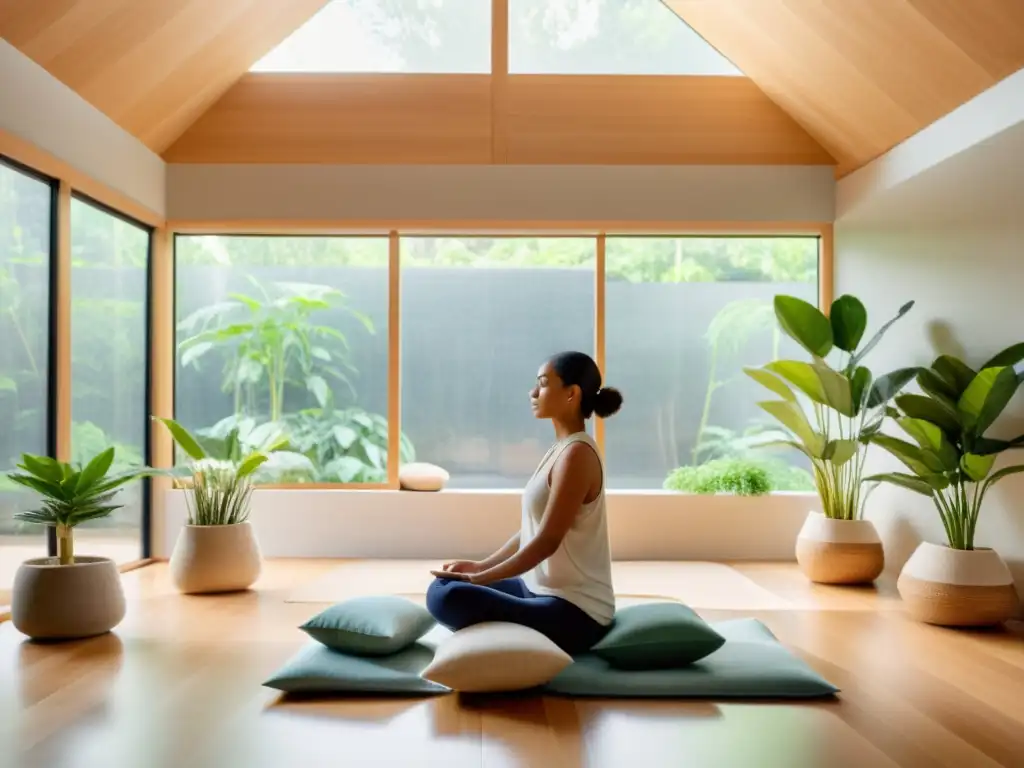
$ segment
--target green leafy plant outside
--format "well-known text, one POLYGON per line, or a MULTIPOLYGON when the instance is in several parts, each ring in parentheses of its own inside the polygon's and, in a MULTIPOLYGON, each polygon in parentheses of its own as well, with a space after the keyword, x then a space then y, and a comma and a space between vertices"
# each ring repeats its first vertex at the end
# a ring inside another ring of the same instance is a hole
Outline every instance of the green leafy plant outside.
POLYGON ((862 479, 867 445, 880 430, 890 401, 916 376, 917 368, 900 369, 877 377, 862 363, 870 351, 880 342, 887 330, 913 307, 913 301, 902 306, 896 316, 885 323, 864 346, 860 346, 867 328, 867 310, 857 298, 846 294, 833 301, 828 317, 812 304, 796 297, 780 295, 774 301, 775 315, 781 329, 811 355, 811 361, 777 360, 760 367, 745 367, 744 372, 779 398, 757 404, 782 425, 791 438, 774 443, 797 449, 811 460, 813 477, 826 517, 844 520, 860 519, 863 510, 862 479), (824 359, 835 350, 840 356, 839 366, 834 368, 824 359), (812 419, 808 415, 802 401, 809 401, 812 419))
POLYGON ((1024 342, 1007 348, 985 363, 976 371, 958 358, 948 355, 938 356, 929 367, 918 369, 917 382, 923 394, 905 394, 895 398, 895 407, 890 413, 894 421, 913 442, 883 434, 874 434, 870 440, 901 461, 909 471, 878 474, 864 480, 889 483, 918 493, 932 500, 941 518, 949 547, 960 550, 974 550, 976 528, 985 496, 992 487, 1008 476, 1024 471, 1024 465, 1010 465, 993 472, 995 461, 999 453, 1024 446, 1024 434, 1011 440, 989 438, 984 435, 1003 411, 1024 380, 1024 373, 1016 370, 1024 359, 1024 342))
POLYGON ((144 468, 135 468, 110 475, 110 470, 115 461, 115 449, 111 447, 93 457, 84 467, 80 464, 74 465, 43 456, 23 454, 17 470, 7 473, 8 479, 16 484, 33 490, 44 499, 39 509, 16 513, 16 520, 55 528, 58 547, 58 561, 60 565, 74 565, 73 529, 82 523, 106 517, 123 505, 113 503, 119 488, 154 471, 144 468))
POLYGON ((758 496, 768 494, 772 489, 772 482, 768 470, 760 463, 742 459, 715 459, 697 466, 686 466, 677 468, 671 472, 664 482, 664 489, 675 491, 698 494, 733 494, 745 496, 758 496))

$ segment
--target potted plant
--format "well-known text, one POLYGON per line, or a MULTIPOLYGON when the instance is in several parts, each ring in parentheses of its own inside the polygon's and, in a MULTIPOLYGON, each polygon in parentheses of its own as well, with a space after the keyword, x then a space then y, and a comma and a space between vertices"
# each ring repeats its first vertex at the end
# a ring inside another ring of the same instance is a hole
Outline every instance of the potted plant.
POLYGON ((195 437, 174 420, 158 418, 168 429, 179 447, 192 460, 186 470, 188 481, 184 489, 188 512, 187 522, 180 531, 170 559, 170 570, 174 584, 182 592, 188 594, 231 592, 248 589, 260 576, 262 559, 258 543, 249 520, 251 494, 253 490, 252 473, 269 458, 264 452, 252 452, 238 461, 210 458, 195 437))
POLYGON ((946 544, 922 543, 906 563, 898 580, 898 589, 911 615, 920 621, 947 626, 981 626, 1001 623, 1017 612, 1018 600, 1009 569, 995 550, 976 546, 974 534, 987 491, 1007 476, 1024 471, 1024 465, 1012 465, 993 471, 998 454, 1024 444, 1024 435, 1010 441, 985 437, 985 433, 999 416, 1024 379, 1013 367, 1024 359, 1024 343, 1002 351, 976 371, 954 356, 942 355, 930 367, 921 369, 916 380, 924 394, 905 394, 895 398, 894 420, 913 442, 878 433, 871 440, 901 461, 911 471, 880 474, 865 479, 890 483, 931 498, 946 532, 946 544))
POLYGON ((835 584, 862 583, 875 580, 884 569, 884 550, 874 525, 863 517, 861 482, 866 448, 871 436, 880 430, 888 402, 916 375, 917 368, 900 369, 876 378, 862 362, 894 322, 911 310, 913 302, 906 303, 864 346, 860 345, 867 327, 867 312, 860 300, 845 294, 834 301, 827 316, 813 305, 794 296, 775 296, 774 311, 781 330, 811 354, 811 361, 777 360, 759 368, 745 368, 745 373, 779 397, 757 404, 782 425, 792 439, 775 443, 796 449, 808 457, 823 511, 810 511, 796 541, 796 558, 802 571, 813 582, 835 584), (834 369, 825 359, 833 351, 840 359, 834 369), (810 419, 801 400, 810 402, 810 419))
POLYGON ((123 505, 112 503, 120 487, 147 474, 148 470, 142 467, 110 475, 116 449, 110 447, 94 457, 83 468, 42 456, 23 454, 18 469, 7 474, 8 480, 37 492, 43 499, 40 508, 15 514, 16 519, 55 528, 58 556, 31 559, 21 563, 13 584, 11 620, 18 630, 31 638, 41 640, 69 640, 104 634, 119 624, 125 615, 126 605, 117 563, 107 557, 74 555, 74 527, 86 522, 106 517, 123 505))

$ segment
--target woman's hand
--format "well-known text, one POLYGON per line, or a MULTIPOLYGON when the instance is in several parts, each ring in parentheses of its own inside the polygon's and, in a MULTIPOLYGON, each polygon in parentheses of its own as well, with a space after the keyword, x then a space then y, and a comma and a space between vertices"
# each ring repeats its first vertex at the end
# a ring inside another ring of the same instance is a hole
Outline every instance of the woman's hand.
POLYGON ((451 573, 473 574, 478 573, 484 570, 484 565, 478 561, 464 560, 457 560, 445 564, 441 570, 451 573))

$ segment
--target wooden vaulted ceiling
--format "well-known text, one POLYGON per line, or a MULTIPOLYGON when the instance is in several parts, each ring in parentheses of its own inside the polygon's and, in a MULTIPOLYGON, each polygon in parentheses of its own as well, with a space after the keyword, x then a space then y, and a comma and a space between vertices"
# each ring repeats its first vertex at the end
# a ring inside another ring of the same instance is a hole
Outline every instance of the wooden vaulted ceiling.
POLYGON ((327 0, 0 0, 0 35, 156 152, 161 153, 229 89, 254 63, 318 11, 327 0))
MULTIPOLYGON (((661 0, 729 59, 837 161, 839 176, 857 169, 1024 65, 1024 0, 661 0)), ((234 87, 254 63, 317 12, 328 0, 0 0, 0 35, 161 155, 218 102, 230 103, 234 87)), ((809 152, 795 135, 785 151, 809 152)), ((671 98, 672 89, 655 89, 661 96, 671 98)), ((822 161, 810 151, 811 162, 822 161)))
POLYGON ((1024 66, 1024 0, 663 0, 680 17, 738 67, 837 159, 838 176, 855 170, 1024 66))

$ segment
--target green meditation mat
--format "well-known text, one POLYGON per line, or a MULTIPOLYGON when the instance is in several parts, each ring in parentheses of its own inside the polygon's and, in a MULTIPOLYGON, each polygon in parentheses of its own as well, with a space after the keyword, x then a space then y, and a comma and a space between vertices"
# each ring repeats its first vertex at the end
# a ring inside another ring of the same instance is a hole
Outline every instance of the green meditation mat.
POLYGON ((621 698, 814 698, 834 695, 839 689, 824 679, 781 644, 764 624, 753 618, 709 623, 727 641, 717 651, 692 664, 671 669, 634 671, 613 668, 605 661, 592 654, 583 655, 545 686, 544 692, 558 695, 621 698))
MULTIPOLYGON (((538 692, 552 695, 637 698, 814 698, 834 695, 839 690, 779 643, 764 624, 751 618, 710 623, 727 640, 719 650, 692 664, 672 669, 634 671, 614 668, 595 655, 585 653, 538 692)), ((447 693, 449 689, 420 677, 432 660, 435 647, 451 633, 440 625, 411 647, 390 656, 364 657, 343 654, 312 640, 263 684, 268 687, 294 694, 339 695, 367 694, 388 695, 426 695, 447 693)))

